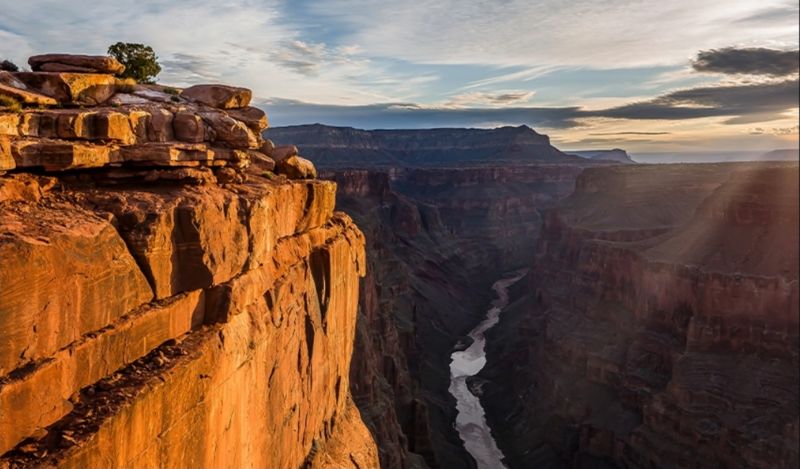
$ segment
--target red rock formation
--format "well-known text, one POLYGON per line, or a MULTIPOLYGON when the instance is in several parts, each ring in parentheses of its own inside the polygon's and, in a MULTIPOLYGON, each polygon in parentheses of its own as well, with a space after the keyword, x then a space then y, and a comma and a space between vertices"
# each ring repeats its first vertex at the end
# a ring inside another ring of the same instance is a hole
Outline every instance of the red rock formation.
POLYGON ((573 465, 581 467, 613 463, 625 467, 796 467, 798 460, 798 189, 797 164, 731 164, 592 169, 580 176, 575 194, 546 216, 529 284, 532 294, 503 315, 489 359, 505 363, 484 375, 491 380, 484 401, 500 435, 500 443, 514 465, 573 465))
MULTIPOLYGON (((313 179, 300 181, 271 173, 270 158, 253 150, 261 144, 257 132, 267 119, 238 120, 239 113, 214 109, 143 86, 120 94, 111 75, 95 74, 112 84, 111 99, 132 100, 122 95, 137 96, 148 103, 89 108, 70 107, 75 97, 53 92, 53 99, 66 100, 64 110, 25 109, 20 113, 0 112, 0 133, 11 162, 0 169, 0 210, 0 386, 0 467, 378 467, 377 449, 350 396, 349 369, 355 339, 359 278, 365 275, 364 237, 348 216, 334 211, 335 183, 313 179), (174 137, 196 139, 193 143, 174 142, 174 137)), ((250 94, 237 91, 235 97, 221 100, 220 107, 246 106, 250 94)), ((25 83, 50 83, 51 75, 29 71, 25 83)), ((43 84, 40 93, 53 91, 43 84)))

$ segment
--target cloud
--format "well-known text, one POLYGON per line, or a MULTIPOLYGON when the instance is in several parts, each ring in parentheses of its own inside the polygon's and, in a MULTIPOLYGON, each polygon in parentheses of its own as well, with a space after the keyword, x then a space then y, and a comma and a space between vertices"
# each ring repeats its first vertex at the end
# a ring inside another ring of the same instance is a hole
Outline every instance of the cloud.
POLYGON ((797 108, 800 93, 798 93, 798 79, 776 82, 720 86, 707 86, 674 91, 650 100, 599 110, 583 112, 585 117, 602 117, 624 119, 638 119, 649 120, 653 119, 668 120, 726 116, 730 117, 727 123, 737 123, 765 121, 783 117, 785 112, 797 108))
POLYGON ((343 106, 308 103, 294 100, 272 99, 259 104, 270 113, 271 124, 278 126, 317 123, 339 126, 350 126, 367 129, 386 128, 476 127, 494 127, 498 125, 520 125, 525 124, 551 128, 561 128, 574 127, 580 125, 574 120, 580 109, 573 107, 548 108, 528 107, 478 108, 451 108, 420 105, 413 103, 389 103, 354 106, 343 106))
POLYGON ((402 2, 387 2, 383 0, 330 0, 323 2, 296 0, 317 19, 309 29, 310 34, 319 22, 341 31, 347 42, 361 45, 368 55, 392 57, 410 62, 429 64, 475 64, 535 69, 553 67, 620 68, 679 64, 685 62, 687 54, 700 49, 710 49, 737 43, 792 44, 797 42, 798 25, 796 16, 772 16, 766 28, 764 22, 740 22, 771 9, 786 7, 786 0, 762 0, 758 2, 737 2, 734 7, 729 0, 673 0, 666 2, 643 2, 639 0, 575 0, 567 2, 560 0, 515 0, 471 2, 460 0, 409 0, 402 2))
POLYGON ((168 80, 171 78, 182 81, 194 82, 197 81, 214 81, 219 80, 220 76, 219 72, 214 69, 215 62, 203 56, 189 53, 176 53, 169 56, 165 59, 159 59, 159 62, 162 66, 162 74, 159 79, 168 80))
POLYGON ((760 127, 753 128, 748 130, 748 133, 752 135, 793 135, 797 134, 800 130, 800 126, 796 125, 795 126, 783 127, 764 128, 760 127))
POLYGON ((522 90, 523 91, 496 91, 494 92, 480 91, 469 92, 452 96, 445 105, 451 107, 480 106, 505 106, 524 103, 529 101, 534 96, 535 92, 522 90))
POLYGON ((591 133, 587 134, 593 136, 619 136, 640 135, 644 136, 651 135, 668 135, 672 132, 656 132, 634 131, 624 131, 622 132, 613 132, 591 133))
POLYGON ((302 75, 315 77, 323 70, 334 65, 352 65, 364 69, 370 65, 368 60, 354 56, 361 50, 356 46, 329 47, 324 43, 314 43, 297 40, 281 41, 274 51, 268 54, 269 60, 281 66, 302 75))
POLYGON ((692 63, 692 67, 695 71, 729 74, 741 74, 764 75, 776 77, 787 76, 798 73, 800 69, 800 53, 799 49, 789 50, 783 50, 758 47, 750 48, 743 48, 727 47, 720 49, 715 49, 699 52, 696 58, 692 63))
MULTIPOLYGON (((563 107, 538 107, 512 106, 489 108, 420 105, 416 103, 388 103, 357 106, 342 106, 307 103, 295 100, 273 99, 263 103, 275 125, 291 125, 317 122, 330 125, 353 126, 366 129, 385 128, 468 127, 486 127, 500 125, 528 125, 539 127, 562 129, 583 126, 593 119, 670 120, 696 119, 710 117, 727 117, 726 124, 739 124, 771 121, 786 117, 786 113, 797 108, 798 98, 798 79, 779 82, 700 87, 674 91, 647 101, 636 102, 620 106, 589 110, 575 106, 563 107)), ((631 132, 618 132, 618 135, 661 135, 667 132, 631 132)))
POLYGON ((797 18, 800 9, 796 1, 790 0, 783 5, 767 7, 756 11, 749 15, 739 19, 737 22, 747 24, 749 23, 769 26, 784 21, 788 18, 797 18))

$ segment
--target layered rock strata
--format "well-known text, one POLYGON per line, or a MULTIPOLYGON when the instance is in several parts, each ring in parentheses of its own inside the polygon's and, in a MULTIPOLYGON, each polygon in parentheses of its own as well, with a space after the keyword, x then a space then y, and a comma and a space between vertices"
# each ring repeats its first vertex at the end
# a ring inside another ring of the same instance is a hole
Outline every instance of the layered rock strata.
MULTIPOLYGON (((261 151, 260 132, 267 119, 239 120, 263 112, 245 107, 250 94, 214 84, 214 97, 227 109, 212 107, 161 86, 115 88, 103 101, 117 104, 75 107, 72 98, 57 109, 23 108, 22 112, 0 112, 1 174, 0 185, 0 375, 0 467, 377 467, 377 449, 350 395, 349 370, 355 336, 360 277, 365 274, 364 237, 348 216, 334 211, 336 184, 314 179, 294 179, 272 172, 274 161, 261 151), (220 98, 220 91, 234 93, 234 98, 220 98)), ((114 76, 94 73, 88 80, 116 83, 114 76)), ((49 88, 28 86, 23 92, 47 94, 49 88)))
POLYGON ((517 290, 519 300, 506 311, 498 328, 490 333, 489 362, 496 365, 486 368, 483 402, 511 467, 655 467, 788 468, 798 466, 799 339, 798 322, 798 169, 796 164, 756 164, 682 165, 587 170, 579 177, 575 193, 546 215, 528 285, 517 290))

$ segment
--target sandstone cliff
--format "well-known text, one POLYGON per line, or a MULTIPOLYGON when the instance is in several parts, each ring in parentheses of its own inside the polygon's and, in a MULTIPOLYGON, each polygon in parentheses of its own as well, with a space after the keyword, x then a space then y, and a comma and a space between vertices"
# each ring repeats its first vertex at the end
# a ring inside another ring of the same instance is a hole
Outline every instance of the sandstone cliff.
POLYGON ((498 329, 491 333, 489 359, 498 365, 485 371, 484 401, 501 445, 513 467, 723 467, 790 468, 798 465, 798 241, 798 165, 776 164, 683 165, 590 169, 579 177, 574 194, 546 214, 528 284, 518 288, 519 301, 506 311, 498 329))
POLYGON ((126 84, 113 76, 107 58, 58 56, 43 59, 50 72, 2 73, 0 93, 22 102, 23 109, 0 108, 0 452, 0 467, 377 467, 377 449, 351 398, 349 372, 354 341, 360 277, 365 275, 364 237, 348 216, 334 210, 336 184, 314 179, 311 164, 296 155, 274 156, 258 134, 268 125, 263 111, 249 107, 250 91, 217 85, 180 89, 126 84))

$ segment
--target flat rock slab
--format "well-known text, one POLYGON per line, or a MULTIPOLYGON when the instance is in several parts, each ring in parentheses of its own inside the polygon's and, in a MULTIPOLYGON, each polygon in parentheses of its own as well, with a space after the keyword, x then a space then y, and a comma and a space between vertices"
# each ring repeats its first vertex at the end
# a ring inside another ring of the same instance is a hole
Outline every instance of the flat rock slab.
POLYGON ((252 97, 252 93, 249 89, 222 85, 197 85, 184 89, 181 93, 182 97, 213 107, 221 109, 228 109, 243 108, 248 106, 252 97))
POLYGON ((158 165, 181 165, 178 163, 189 162, 204 162, 209 163, 214 160, 214 153, 205 144, 193 144, 177 142, 168 142, 164 143, 151 143, 139 145, 134 145, 121 148, 121 160, 127 162, 143 162, 152 163, 158 165))
POLYGON ((34 92, 14 87, 1 83, 0 84, 0 96, 6 96, 14 99, 23 104, 39 105, 46 106, 58 104, 56 100, 48 96, 34 92))
POLYGON ((28 62, 32 70, 37 71, 62 72, 81 72, 119 74, 125 71, 125 66, 112 57, 106 56, 75 55, 71 54, 44 54, 30 57, 28 62))
POLYGON ((29 137, 73 139, 100 141, 111 141, 124 144, 132 144, 138 139, 134 132, 129 115, 110 108, 98 108, 89 110, 79 109, 57 109, 23 113, 21 117, 18 131, 20 136, 29 137))
POLYGON ((11 142, 11 152, 17 167, 26 168, 39 167, 49 171, 59 171, 82 168, 94 168, 101 167, 113 162, 119 162, 118 148, 114 146, 86 144, 82 143, 56 140, 38 139, 24 139, 11 142))
POLYGON ((27 87, 37 93, 43 94, 63 103, 80 103, 94 105, 104 103, 117 91, 117 80, 114 76, 106 74, 87 73, 37 72, 20 72, 13 75, 27 87))

